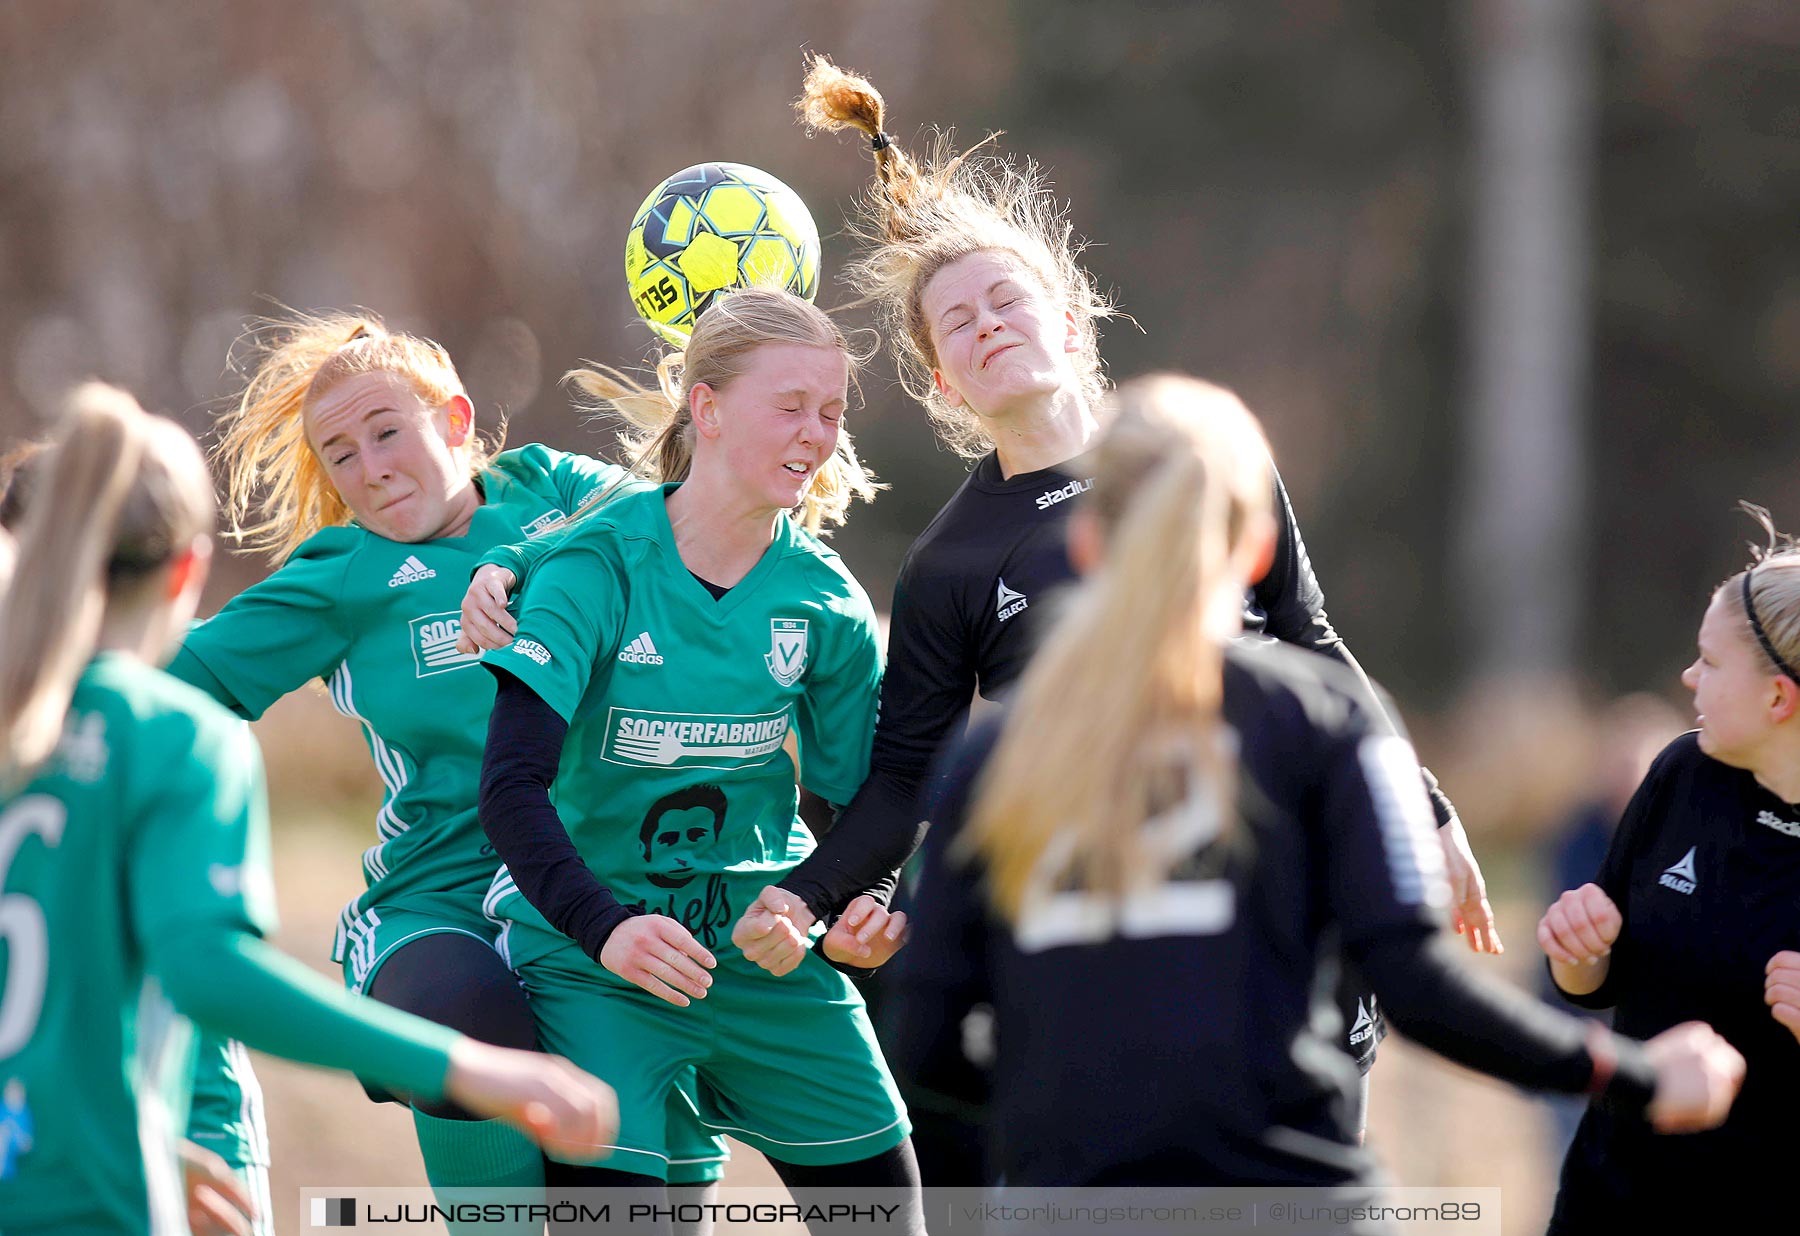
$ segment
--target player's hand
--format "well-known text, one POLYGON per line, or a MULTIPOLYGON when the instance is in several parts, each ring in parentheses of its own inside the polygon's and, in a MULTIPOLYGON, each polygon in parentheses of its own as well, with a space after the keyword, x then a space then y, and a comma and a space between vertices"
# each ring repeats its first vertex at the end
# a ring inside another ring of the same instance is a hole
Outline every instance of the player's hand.
POLYGON ((507 610, 508 595, 517 582, 512 570, 486 563, 476 569, 463 599, 461 614, 461 630, 457 643, 457 651, 467 655, 507 647, 517 630, 517 621, 507 610))
POLYGON ((1452 894, 1451 908, 1455 930, 1464 936, 1473 951, 1498 955, 1504 952, 1482 874, 1460 819, 1454 818, 1437 830, 1452 894))
POLYGON ((245 1186, 220 1156, 190 1141, 179 1142, 178 1153, 182 1170, 188 1224, 194 1236, 250 1236, 257 1213, 253 1200, 245 1186))
POLYGON ((1553 961, 1568 965, 1597 962, 1600 958, 1608 956, 1622 929, 1622 916, 1614 903, 1599 886, 1589 883, 1563 893, 1544 915, 1537 929, 1537 939, 1544 952, 1553 961))
POLYGON ((886 963, 904 946, 907 930, 907 916, 904 912, 890 911, 873 897, 866 894, 857 897, 821 940, 818 947, 831 960, 840 964, 866 969, 876 968, 886 963))
POLYGON ((598 960, 609 971, 678 1007, 688 1007, 692 999, 704 999, 712 980, 708 971, 716 965, 716 959, 681 923, 663 914, 641 914, 632 916, 611 933, 598 960))
POLYGON ((1772 1016, 1800 1040, 1800 952, 1782 951, 1770 958, 1765 971, 1765 1001, 1770 1007, 1772 1016))
POLYGON ((746 958, 777 977, 786 975, 799 966, 808 949, 808 933, 815 919, 799 898, 776 886, 767 886, 734 926, 731 940, 744 954, 746 958))
POLYGON ((605 1157, 617 1138, 620 1118, 614 1089, 561 1057, 497 1047, 463 1037, 451 1049, 446 1095, 475 1114, 504 1121, 528 1135, 548 1153, 565 1162, 590 1163, 605 1157))
POLYGON ((1738 1050, 1703 1022, 1689 1022, 1673 1027, 1647 1041, 1644 1046, 1657 1075, 1656 1089, 1646 1113, 1657 1133, 1696 1132, 1716 1127, 1725 1120, 1745 1074, 1745 1062, 1738 1050))

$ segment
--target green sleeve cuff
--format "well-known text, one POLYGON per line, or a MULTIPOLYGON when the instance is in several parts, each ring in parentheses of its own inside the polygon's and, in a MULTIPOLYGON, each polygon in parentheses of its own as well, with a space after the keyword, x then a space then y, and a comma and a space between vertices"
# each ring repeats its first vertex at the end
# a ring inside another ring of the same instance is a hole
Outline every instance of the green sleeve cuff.
POLYGON ((239 1040, 264 1053, 322 1067, 348 1071, 396 1093, 436 1102, 444 1098, 452 1048, 461 1036, 454 1031, 346 991, 251 934, 194 931, 160 945, 151 956, 152 970, 177 1008, 207 1030, 239 1040))
POLYGON ((489 549, 478 561, 476 570, 483 566, 497 566, 511 571, 514 576, 514 592, 522 583, 528 570, 528 560, 524 551, 524 546, 514 545, 499 545, 489 549))

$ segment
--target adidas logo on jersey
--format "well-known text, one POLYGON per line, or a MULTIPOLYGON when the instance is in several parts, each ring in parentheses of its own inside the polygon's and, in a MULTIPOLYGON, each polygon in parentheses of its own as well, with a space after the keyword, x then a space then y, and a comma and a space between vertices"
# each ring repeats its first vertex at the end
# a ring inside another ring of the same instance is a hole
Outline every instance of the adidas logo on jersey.
POLYGON ((1373 996, 1367 1004, 1359 997, 1357 1016, 1349 1032, 1349 1043, 1353 1046, 1358 1045, 1368 1040, 1376 1032, 1376 1025, 1370 1010, 1373 1004, 1373 996))
POLYGON ((657 652, 649 632, 645 631, 637 637, 624 649, 620 653, 617 659, 622 662, 647 665, 663 665, 664 657, 657 652))
POLYGON ((1757 815, 1757 822, 1789 836, 1800 838, 1800 824, 1782 819, 1770 811, 1764 810, 1757 815))
POLYGON ((1088 491, 1094 483, 1092 478, 1072 480, 1062 487, 1047 491, 1036 498, 1035 503, 1038 510, 1043 511, 1088 491))
POLYGON ((997 598, 997 621, 1004 622, 1028 607, 1029 601, 1025 594, 1009 588, 1002 579, 998 579, 997 598))
POLYGON ((388 586, 392 588, 436 577, 437 573, 434 569, 428 567, 414 555, 409 555, 395 572, 388 582, 388 586))
POLYGON ((1676 863, 1670 866, 1660 877, 1658 883, 1663 886, 1686 895, 1691 895, 1697 887, 1697 876, 1695 868, 1696 847, 1690 847, 1686 854, 1676 863))

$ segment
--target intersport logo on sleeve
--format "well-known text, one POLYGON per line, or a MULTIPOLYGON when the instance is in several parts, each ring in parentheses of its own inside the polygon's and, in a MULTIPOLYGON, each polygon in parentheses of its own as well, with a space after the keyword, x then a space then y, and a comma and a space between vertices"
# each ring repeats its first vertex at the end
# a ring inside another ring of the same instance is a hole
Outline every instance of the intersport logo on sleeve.
POLYGON ((609 710, 602 756, 607 762, 635 767, 731 769, 765 763, 780 750, 790 728, 788 710, 757 714, 712 714, 664 712, 613 707, 609 710))

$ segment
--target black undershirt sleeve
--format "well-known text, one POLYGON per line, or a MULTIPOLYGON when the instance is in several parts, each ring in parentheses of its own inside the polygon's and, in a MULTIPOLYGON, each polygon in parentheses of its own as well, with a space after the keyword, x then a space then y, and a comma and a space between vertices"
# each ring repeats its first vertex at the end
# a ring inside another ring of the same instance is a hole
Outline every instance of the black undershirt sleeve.
MULTIPOLYGON (((1349 953, 1378 996, 1387 1015, 1410 1038, 1450 1060, 1495 1077, 1531 1088, 1570 1093, 1585 1093, 1594 1075, 1594 1061, 1586 1045, 1591 1024, 1554 1010, 1516 990, 1469 975, 1457 965, 1444 935, 1389 934, 1349 946, 1349 953)), ((1640 1043, 1613 1034, 1617 1066, 1603 1094, 1623 1111, 1642 1111, 1654 1093, 1655 1074, 1640 1043)))
MULTIPOLYGON (((799 790, 798 815, 815 837, 822 838, 830 833, 844 810, 842 806, 829 801, 802 786, 799 790)), ((878 968, 867 968, 836 960, 815 944, 815 950, 830 966, 854 980, 864 980, 878 973, 878 968)), ((895 877, 864 890, 884 907, 890 904, 897 885, 897 871, 895 877)), ((827 916, 819 916, 829 930, 835 923, 838 913, 827 916)))
POLYGON ((920 843, 925 827, 916 810, 918 783, 898 769, 872 767, 868 778, 816 851, 781 880, 780 885, 801 898, 818 919, 825 920, 865 890, 887 905, 898 883, 900 870, 920 843))
POLYGON ((920 798, 934 758, 947 738, 961 732, 976 688, 976 676, 951 611, 956 604, 943 582, 909 561, 897 581, 890 625, 887 660, 867 779, 818 848, 779 882, 822 919, 840 909, 861 892, 892 894, 902 868, 924 838, 925 826, 920 798))
POLYGON ((1252 600, 1265 616, 1264 632, 1277 639, 1334 657, 1361 673, 1325 612, 1322 588, 1313 569, 1287 493, 1279 475, 1272 466, 1274 514, 1277 522, 1277 544, 1269 571, 1252 587, 1252 600))
POLYGON ((479 816, 483 829, 523 895, 553 927, 570 937, 596 962, 613 930, 637 912, 622 904, 591 872, 579 855, 550 798, 568 725, 534 690, 508 672, 489 666, 497 681, 495 705, 490 719, 479 789, 479 816))
POLYGON ((1341 925, 1345 955, 1378 996, 1384 1014, 1410 1037, 1447 1058, 1504 1080, 1539 1089, 1582 1094, 1598 1077, 1610 1102, 1621 1111, 1641 1110, 1654 1090, 1654 1076, 1640 1045, 1611 1035, 1597 1058, 1589 1043, 1590 1023, 1551 1008, 1517 990, 1466 972, 1457 963, 1431 899, 1433 843, 1416 789, 1407 784, 1417 764, 1410 747, 1375 717, 1350 715, 1341 726, 1294 734, 1305 741, 1272 768, 1293 764, 1293 776, 1316 783, 1313 793, 1297 808, 1300 821, 1318 831, 1313 843, 1324 867, 1332 917, 1341 925), (1316 752, 1319 763, 1309 771, 1307 750, 1316 752))

